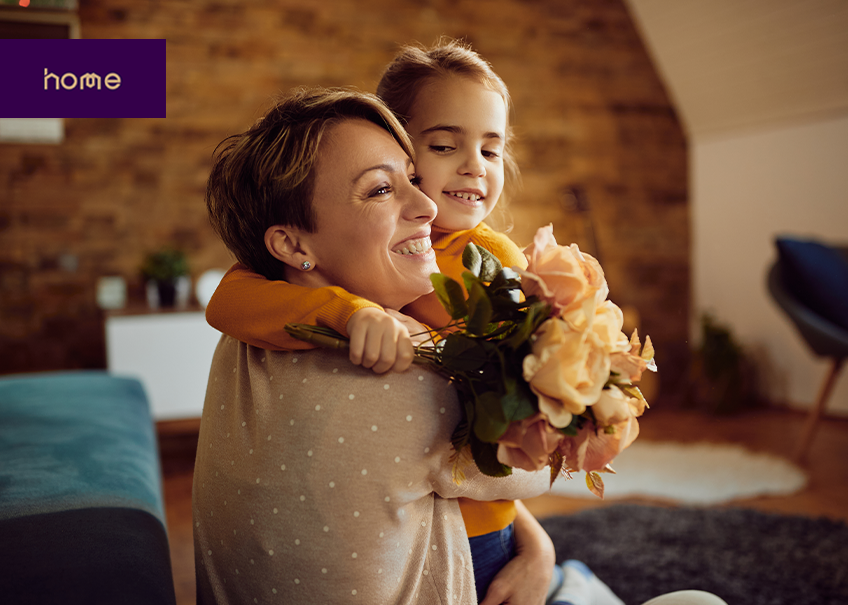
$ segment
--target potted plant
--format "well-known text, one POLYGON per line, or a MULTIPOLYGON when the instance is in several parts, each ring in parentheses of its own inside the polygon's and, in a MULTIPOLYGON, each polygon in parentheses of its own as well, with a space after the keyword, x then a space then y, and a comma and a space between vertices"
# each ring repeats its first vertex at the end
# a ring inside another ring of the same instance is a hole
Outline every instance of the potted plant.
POLYGON ((730 328, 717 322, 711 314, 703 314, 701 318, 701 343, 693 358, 691 387, 692 391, 691 403, 714 413, 731 413, 756 407, 763 402, 758 387, 757 368, 747 351, 737 340, 730 328))
POLYGON ((146 255, 141 268, 141 272, 146 281, 155 283, 159 306, 166 307, 173 307, 176 297, 178 280, 189 274, 189 268, 186 256, 182 251, 172 248, 164 248, 146 255))

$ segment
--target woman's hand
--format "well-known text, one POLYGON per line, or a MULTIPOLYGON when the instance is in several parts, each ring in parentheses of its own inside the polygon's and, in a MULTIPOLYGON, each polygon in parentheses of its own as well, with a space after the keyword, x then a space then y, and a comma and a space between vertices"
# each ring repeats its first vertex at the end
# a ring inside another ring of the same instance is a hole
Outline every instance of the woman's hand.
POLYGON ((494 578, 481 605, 497 605, 501 604, 520 605, 543 605, 546 599, 556 560, 556 556, 553 544, 550 538, 538 522, 520 501, 516 501, 517 515, 515 522, 516 555, 494 578))
POLYGON ((366 307, 355 312, 348 321, 346 328, 350 338, 349 357, 352 363, 368 368, 379 374, 392 370, 403 371, 409 367, 414 358, 414 347, 408 329, 403 323, 387 312, 375 307, 366 307))

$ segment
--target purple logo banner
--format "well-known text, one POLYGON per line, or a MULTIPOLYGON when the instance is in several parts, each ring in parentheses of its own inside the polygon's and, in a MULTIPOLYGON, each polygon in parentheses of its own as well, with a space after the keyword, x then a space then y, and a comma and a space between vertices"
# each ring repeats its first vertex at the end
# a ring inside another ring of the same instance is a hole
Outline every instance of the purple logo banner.
POLYGON ((43 40, 25 39, 2 39, 0 43, 0 56, 5 57, 0 66, 0 79, 3 83, 3 92, 0 96, 0 118, 166 118, 166 41, 162 39, 132 39, 104 40, 82 39, 43 40))

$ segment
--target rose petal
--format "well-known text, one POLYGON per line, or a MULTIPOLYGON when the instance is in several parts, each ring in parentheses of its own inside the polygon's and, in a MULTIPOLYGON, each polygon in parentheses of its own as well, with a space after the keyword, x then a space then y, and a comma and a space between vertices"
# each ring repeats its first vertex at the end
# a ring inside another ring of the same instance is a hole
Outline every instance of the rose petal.
POLYGON ((533 416, 520 421, 512 422, 498 442, 498 459, 501 463, 526 470, 539 470, 548 464, 549 457, 556 449, 563 437, 561 433, 550 425, 544 414, 538 413, 533 416))

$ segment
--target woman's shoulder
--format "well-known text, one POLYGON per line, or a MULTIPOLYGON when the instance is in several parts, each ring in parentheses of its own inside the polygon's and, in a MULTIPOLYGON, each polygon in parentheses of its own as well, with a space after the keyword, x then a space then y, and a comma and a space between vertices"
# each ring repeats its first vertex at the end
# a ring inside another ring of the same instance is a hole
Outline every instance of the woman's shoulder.
POLYGON ((444 377, 422 365, 414 365, 404 372, 390 372, 379 375, 370 370, 350 363, 346 350, 318 349, 295 351, 271 351, 252 346, 224 336, 216 354, 212 376, 222 381, 239 383, 253 399, 282 395, 285 400, 318 403, 322 400, 351 401, 374 408, 396 405, 401 400, 406 407, 429 406, 439 402, 451 408, 456 407, 456 393, 444 377))

